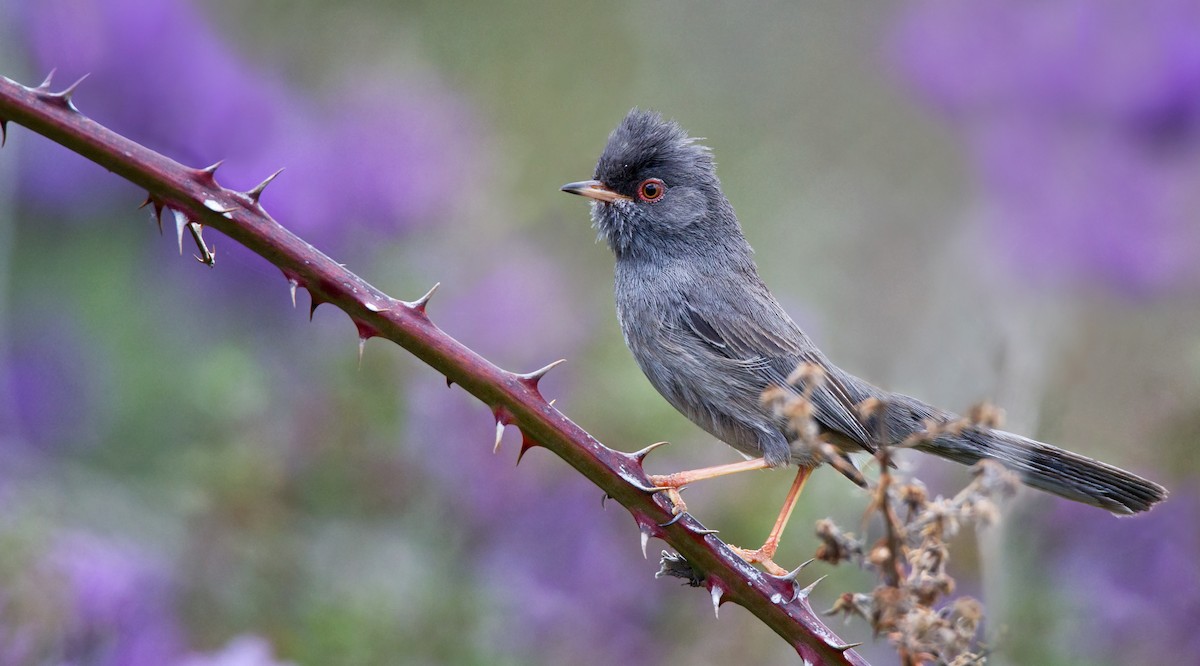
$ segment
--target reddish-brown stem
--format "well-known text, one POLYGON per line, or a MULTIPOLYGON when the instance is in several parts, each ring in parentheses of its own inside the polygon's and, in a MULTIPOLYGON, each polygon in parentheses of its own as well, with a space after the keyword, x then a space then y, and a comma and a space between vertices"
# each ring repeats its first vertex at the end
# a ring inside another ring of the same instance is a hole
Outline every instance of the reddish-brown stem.
POLYGON ((188 168, 121 136, 81 115, 70 102, 69 95, 55 94, 44 88, 29 88, 0 77, 0 120, 20 124, 91 160, 150 192, 152 202, 184 214, 188 220, 216 229, 278 266, 289 281, 308 289, 314 301, 331 303, 347 313, 359 329, 393 341, 490 406, 499 422, 520 428, 527 441, 550 449, 632 513, 643 534, 661 538, 678 551, 703 578, 716 600, 742 605, 793 646, 804 659, 813 664, 863 664, 867 663, 821 622, 791 579, 767 576, 740 559, 690 516, 665 526, 673 518, 669 506, 652 491, 639 457, 607 448, 545 401, 537 390, 537 378, 500 369, 440 330, 426 315, 421 300, 410 303, 391 298, 281 226, 258 204, 259 188, 243 193, 221 187, 210 169, 188 168))

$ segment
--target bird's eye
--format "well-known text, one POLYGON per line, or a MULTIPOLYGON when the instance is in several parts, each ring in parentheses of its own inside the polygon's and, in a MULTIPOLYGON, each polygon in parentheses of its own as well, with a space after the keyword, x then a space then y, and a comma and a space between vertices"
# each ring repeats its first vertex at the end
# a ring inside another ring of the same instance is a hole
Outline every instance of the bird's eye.
POLYGON ((638 195, 641 200, 648 203, 654 203, 661 199, 665 193, 666 187, 662 180, 655 178, 644 180, 639 186, 638 191, 638 195))

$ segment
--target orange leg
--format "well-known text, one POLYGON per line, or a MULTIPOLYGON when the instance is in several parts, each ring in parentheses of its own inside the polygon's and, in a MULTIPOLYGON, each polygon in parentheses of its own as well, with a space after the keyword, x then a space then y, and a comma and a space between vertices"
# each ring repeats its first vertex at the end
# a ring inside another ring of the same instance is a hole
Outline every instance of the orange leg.
POLYGON ((688 511, 679 491, 682 487, 698 481, 705 480, 746 471, 770 469, 763 457, 745 461, 697 469, 664 475, 649 475, 649 480, 656 487, 666 491, 673 506, 673 514, 679 515, 688 511))
POLYGON ((808 467, 801 467, 798 471, 775 523, 763 546, 755 550, 747 550, 735 546, 731 546, 735 553, 750 563, 760 563, 767 572, 779 576, 785 575, 787 571, 775 563, 773 559, 778 547, 783 532, 788 522, 812 469, 808 467))

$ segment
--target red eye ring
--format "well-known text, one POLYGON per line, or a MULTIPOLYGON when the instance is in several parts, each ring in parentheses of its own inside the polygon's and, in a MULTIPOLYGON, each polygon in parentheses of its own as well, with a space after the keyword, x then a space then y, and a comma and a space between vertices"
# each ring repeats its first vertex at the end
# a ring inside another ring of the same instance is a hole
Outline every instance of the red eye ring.
POLYGON ((639 198, 643 201, 649 203, 654 203, 662 199, 665 194, 666 187, 662 180, 655 178, 651 178, 642 182, 638 187, 637 193, 639 198))

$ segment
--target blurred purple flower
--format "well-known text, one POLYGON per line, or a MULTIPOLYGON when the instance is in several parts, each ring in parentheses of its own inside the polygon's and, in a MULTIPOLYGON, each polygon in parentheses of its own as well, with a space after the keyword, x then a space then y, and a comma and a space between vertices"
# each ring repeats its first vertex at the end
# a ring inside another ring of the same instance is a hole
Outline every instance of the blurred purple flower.
POLYGON ((1200 229, 1195 212, 1200 201, 1193 183, 1200 174, 1200 0, 1041 0, 920 0, 911 4, 898 29, 899 56, 908 82, 926 102, 956 123, 964 135, 978 176, 983 212, 1003 254, 1026 275, 1047 280, 1097 279, 1126 292, 1149 292, 1200 276, 1200 229))
MULTIPOLYGON (((194 167, 228 159, 219 176, 222 182, 245 190, 282 165, 288 169, 264 198, 273 214, 303 237, 328 243, 341 238, 352 225, 366 225, 392 233, 424 222, 452 202, 474 140, 467 108, 439 86, 361 85, 334 93, 326 106, 283 85, 281 74, 243 60, 187 0, 47 0, 34 3, 16 3, 17 21, 34 63, 42 69, 58 68, 59 85, 87 72, 92 76, 75 101, 87 114, 136 140, 194 167)), ((27 200, 56 211, 65 205, 93 205, 99 191, 112 189, 113 180, 99 168, 63 150, 40 146, 23 157, 21 191, 27 200)))
POLYGON ((242 635, 234 638, 223 648, 215 652, 204 654, 199 653, 188 656, 177 662, 176 666, 291 666, 292 662, 279 661, 274 658, 271 643, 261 637, 250 635, 242 635))
POLYGON ((40 316, 34 314, 25 319, 37 323, 36 330, 23 329, 16 325, 7 352, 11 355, 6 366, 0 369, 0 376, 8 381, 7 391, 0 391, 0 395, 11 396, 18 437, 15 441, 27 443, 43 451, 57 447, 86 443, 98 429, 95 421, 98 414, 96 389, 99 355, 87 352, 86 343, 79 335, 74 321, 60 316, 40 316))
MULTIPOLYGON (((509 428, 499 455, 492 455, 493 423, 485 407, 456 391, 448 391, 423 379, 410 390, 407 440, 419 449, 410 453, 447 496, 456 523, 471 534, 468 570, 478 572, 477 586, 484 590, 494 611, 489 612, 494 649, 508 656, 548 663, 575 661, 583 654, 592 663, 653 662, 655 615, 660 611, 645 595, 645 579, 636 574, 643 562, 637 551, 637 534, 632 521, 614 520, 600 509, 599 492, 568 473, 552 474, 538 463, 527 461, 514 471, 513 463, 520 441, 515 429, 509 428)), ((587 333, 587 325, 575 316, 562 269, 530 248, 511 246, 490 255, 505 257, 503 266, 439 305, 438 325, 490 358, 516 370, 529 370, 578 350, 587 333)), ((543 382, 545 394, 562 398, 571 375, 569 367, 556 369, 543 382)), ((533 450, 528 456, 545 461, 545 450, 533 450)))
POLYGON ((116 544, 91 535, 75 534, 61 537, 48 555, 44 563, 46 575, 62 584, 66 617, 48 638, 57 642, 56 651, 62 664, 90 664, 98 666, 148 666, 169 663, 183 648, 180 627, 172 607, 173 590, 166 566, 129 546, 116 544))
POLYGON ((1193 663, 1200 652, 1200 580, 1200 535, 1194 527, 1200 523, 1200 495, 1175 492, 1168 502, 1135 519, 1116 520, 1089 507, 1060 501, 1048 518, 1045 533, 1053 537, 1047 565, 1056 585, 1067 592, 1074 610, 1086 618, 1074 628, 1082 635, 1072 637, 1069 644, 1106 663, 1193 663))

